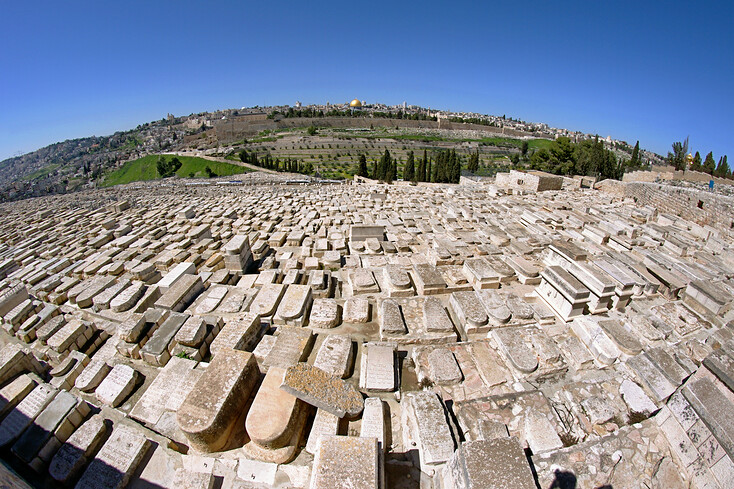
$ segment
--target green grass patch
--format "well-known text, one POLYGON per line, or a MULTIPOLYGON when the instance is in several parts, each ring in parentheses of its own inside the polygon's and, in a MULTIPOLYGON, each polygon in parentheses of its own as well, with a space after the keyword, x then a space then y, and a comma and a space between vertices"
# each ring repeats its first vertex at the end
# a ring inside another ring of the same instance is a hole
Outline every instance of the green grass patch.
POLYGON ((32 173, 23 177, 22 179, 27 181, 31 181, 39 178, 43 178, 47 177, 50 173, 60 167, 60 164, 51 164, 39 169, 32 173))
MULTIPOLYGON (((127 162, 120 168, 106 175, 101 185, 106 187, 140 181, 160 179, 156 165, 159 155, 149 155, 139 159, 127 162)), ((205 170, 207 166, 218 176, 222 177, 254 171, 248 168, 227 163, 207 160, 202 158, 185 156, 176 156, 183 165, 176 173, 179 177, 189 177, 192 173, 194 177, 203 178, 207 176, 205 170)), ((170 161, 174 156, 165 155, 166 160, 170 161)))

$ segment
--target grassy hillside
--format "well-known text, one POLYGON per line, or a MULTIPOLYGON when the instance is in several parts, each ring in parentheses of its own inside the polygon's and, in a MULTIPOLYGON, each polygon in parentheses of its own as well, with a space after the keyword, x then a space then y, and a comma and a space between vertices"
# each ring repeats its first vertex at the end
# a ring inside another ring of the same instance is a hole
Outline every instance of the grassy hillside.
MULTIPOLYGON (((159 155, 149 155, 142 158, 125 163, 122 167, 108 174, 103 181, 102 186, 111 186, 140 181, 152 180, 160 178, 156 165, 159 155)), ((218 176, 227 176, 245 173, 252 171, 251 169, 232 164, 208 160, 196 157, 176 156, 183 165, 176 173, 179 177, 187 177, 204 178, 208 176, 205 170, 207 166, 218 176)), ((165 159, 169 161, 174 157, 166 154, 165 159)))

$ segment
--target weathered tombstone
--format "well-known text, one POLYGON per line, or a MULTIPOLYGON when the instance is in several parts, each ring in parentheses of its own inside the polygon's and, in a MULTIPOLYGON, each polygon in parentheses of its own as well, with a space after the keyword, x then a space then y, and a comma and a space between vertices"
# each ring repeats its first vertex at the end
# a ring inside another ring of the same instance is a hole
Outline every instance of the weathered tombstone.
POLYGON ((351 369, 353 350, 351 338, 347 335, 328 335, 324 340, 320 347, 314 362, 314 366, 321 369, 330 374, 340 378, 346 378, 351 369))
POLYGON ((281 389, 318 408, 324 409, 340 417, 348 416, 353 417, 359 415, 363 408, 363 398, 356 389, 346 382, 306 363, 300 363, 287 368, 281 389))
POLYGON ((322 436, 319 441, 313 465, 310 489, 378 489, 380 485, 380 477, 381 469, 379 462, 378 448, 376 439, 372 438, 337 436, 322 436))
POLYGON ((428 332, 443 333, 452 333, 454 330, 453 324, 443 304, 437 298, 429 297, 423 301, 422 311, 423 313, 423 322, 424 326, 428 332))
MULTIPOLYGON (((306 446, 307 453, 316 454, 319 441, 322 436, 337 435, 338 433, 340 418, 337 416, 323 409, 318 409, 313 422, 306 446)), ((363 418, 363 427, 364 425, 364 416, 363 418)))
POLYGON ((254 313, 259 314, 263 317, 268 317, 274 314, 279 303, 285 292, 287 286, 282 284, 269 283, 262 286, 259 292, 250 305, 249 311, 254 313))
POLYGON ((382 301, 381 310, 380 333, 382 338, 392 335, 402 335, 408 332, 403 316, 400 305, 392 299, 386 299, 382 301))
POLYGON ((427 357, 431 380, 438 385, 447 385, 459 383, 463 378, 461 370, 452 352, 446 348, 436 348, 431 350, 427 357))
POLYGON ((405 404, 402 410, 403 437, 405 446, 414 446, 418 449, 421 467, 427 469, 432 466, 447 462, 454 452, 455 445, 453 433, 448 424, 444 406, 434 393, 425 391, 407 393, 401 405, 405 404))
POLYGON ((116 426, 112 434, 89 465, 76 485, 76 489, 121 489, 125 487, 133 473, 148 451, 151 443, 145 436, 129 426, 116 426))
POLYGON ((313 332, 307 329, 295 327, 280 327, 274 344, 271 350, 263 361, 263 365, 267 367, 275 366, 276 367, 286 368, 304 360, 310 351, 313 339, 313 332))
POLYGON ((391 392, 396 390, 397 386, 397 378, 395 364, 395 353, 396 345, 392 343, 364 343, 361 359, 360 376, 360 387, 363 391, 380 392, 391 392))
POLYGON ((119 364, 114 367, 96 389, 95 394, 98 400, 103 403, 116 408, 132 392, 135 387, 139 374, 136 370, 129 366, 123 364, 119 364))
POLYGON ((0 447, 6 446, 16 439, 33 421, 53 399, 59 392, 48 384, 39 384, 5 417, 0 425, 0 447))
POLYGON ((273 367, 268 370, 248 412, 245 425, 249 438, 258 447, 250 447, 249 454, 254 457, 263 461, 279 463, 287 463, 295 454, 308 412, 307 406, 304 402, 280 388, 285 375, 285 369, 273 367))
POLYGON ((343 322, 355 324, 364 323, 368 322, 370 317, 370 302, 366 299, 357 297, 353 297, 346 300, 344 307, 343 322))
POLYGON ((261 319, 260 315, 253 313, 249 313, 242 317, 227 319, 225 325, 210 345, 210 352, 215 356, 220 350, 224 349, 247 350, 252 348, 260 335, 262 331, 261 319))
POLYGON ((95 415, 79 427, 66 441, 55 454, 49 466, 49 473, 56 481, 64 483, 72 479, 86 464, 89 458, 99 447, 109 429, 109 422, 100 415, 95 415))
POLYGON ((237 350, 223 349, 211 362, 202 376, 188 394, 177 412, 178 425, 196 450, 206 452, 217 451, 225 445, 233 427, 243 408, 255 384, 258 380, 259 374, 254 356, 250 353, 237 350))
POLYGON ((536 487, 535 481, 525 453, 516 438, 496 438, 491 440, 477 440, 464 442, 451 458, 443 475, 444 483, 449 487, 465 489, 532 489, 536 487))
POLYGON ((318 299, 314 299, 309 318, 309 325, 314 328, 328 329, 338 326, 341 318, 341 308, 334 299, 324 298, 320 298, 318 299))

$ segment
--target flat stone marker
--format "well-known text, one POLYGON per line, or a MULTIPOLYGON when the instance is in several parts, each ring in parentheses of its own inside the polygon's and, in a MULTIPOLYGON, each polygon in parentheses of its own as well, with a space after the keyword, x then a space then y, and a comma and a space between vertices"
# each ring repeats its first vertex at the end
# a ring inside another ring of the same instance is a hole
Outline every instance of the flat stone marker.
POLYGON ((94 297, 101 293, 115 282, 114 277, 109 277, 103 276, 92 279, 89 283, 85 282, 82 284, 86 284, 82 291, 75 299, 77 306, 81 308, 86 308, 92 306, 94 297))
POLYGON ((402 410, 403 422, 403 432, 405 440, 405 446, 409 447, 414 446, 418 447, 421 466, 442 464, 450 459, 454 452, 455 444, 451 430, 447 424, 445 410, 440 400, 433 392, 422 391, 418 392, 410 392, 405 395, 405 405, 402 410))
POLYGON ((552 424, 544 414, 531 410, 525 413, 524 426, 524 436, 531 450, 536 454, 557 449, 563 447, 563 443, 555 430, 552 424))
POLYGON ((386 447, 386 426, 385 419, 386 415, 384 402, 379 398, 365 398, 365 405, 362 417, 362 422, 361 426, 360 437, 369 438, 376 438, 378 442, 378 447, 383 451, 386 447))
MULTIPOLYGON (((278 464, 246 459, 242 457, 237 466, 237 480, 246 481, 244 487, 250 487, 254 484, 257 487, 272 487, 275 485, 276 475, 278 468, 278 464)), ((236 485, 233 487, 243 487, 236 485)))
POLYGON ((511 293, 505 296, 505 303, 508 309, 510 310, 512 317, 516 319, 529 320, 533 319, 535 312, 528 302, 516 295, 511 293))
POLYGON ((176 343, 185 346, 193 348, 199 348, 206 338, 209 331, 206 323, 202 317, 198 316, 190 316, 177 332, 175 338, 176 343))
POLYGON ((463 268, 462 270, 464 274, 470 282, 477 290, 482 289, 495 288, 499 288, 499 275, 486 259, 479 257, 481 258, 469 259, 464 261, 463 268))
POLYGON ((152 335, 142 348, 140 354, 143 360, 150 365, 163 366, 169 361, 173 347, 173 341, 180 329, 190 316, 186 314, 172 312, 168 317, 152 335))
POLYGON ((387 265, 383 270, 384 279, 388 286, 388 296, 393 297, 406 297, 414 295, 409 274, 401 267, 397 265, 387 265))
POLYGON ((622 398, 631 410, 640 413, 644 413, 651 414, 657 411, 657 407, 647 395, 641 387, 635 383, 627 379, 626 379, 621 383, 619 391, 622 398))
POLYGON ((422 309, 423 315, 423 322, 424 326, 428 332, 445 333, 454 333, 454 326, 443 304, 437 298, 429 297, 423 301, 422 309))
POLYGON ((722 349, 718 349, 709 354, 703 361, 704 366, 708 369, 731 390, 734 391, 734 358, 726 354, 722 349))
POLYGON ((535 489, 536 485, 524 451, 516 438, 496 438, 492 440, 477 440, 464 442, 448 463, 444 475, 444 480, 449 480, 453 487, 465 489, 535 489))
POLYGON ((445 348, 436 348, 431 350, 427 357, 431 380, 436 384, 441 385, 447 385, 459 383, 463 378, 461 370, 452 352, 445 348))
POLYGON ((734 409, 732 409, 732 403, 716 386, 710 379, 702 378, 686 384, 682 391, 684 396, 720 444, 730 459, 734 459, 734 409))
POLYGON ((429 295, 442 293, 447 286, 446 282, 436 268, 428 264, 414 264, 412 271, 413 280, 419 295, 429 295))
POLYGON ((61 391, 44 409, 13 446, 12 451, 25 463, 29 465, 54 434, 56 430, 66 417, 71 414, 79 408, 80 403, 84 403, 84 414, 88 413, 88 407, 84 401, 80 401, 77 397, 65 391, 61 391))
POLYGON ((397 386, 395 363, 395 345, 390 343, 366 343, 363 348, 363 352, 361 357, 360 388, 365 391, 386 392, 391 392, 396 390, 397 386))
POLYGON ((201 278, 197 275, 184 274, 155 302, 155 306, 159 308, 179 312, 187 308, 203 290, 204 286, 201 278))
POLYGON ((379 464, 379 452, 376 439, 368 438, 341 436, 321 436, 313 465, 310 489, 379 489, 381 468, 379 464))
POLYGON ((353 352, 351 337, 347 335, 328 335, 324 340, 320 347, 313 365, 323 370, 331 375, 341 378, 346 378, 351 368, 353 352))
POLYGON ((385 299, 382 303, 381 308, 380 337, 388 335, 400 335, 407 334, 407 329, 400 306, 397 302, 391 299, 385 299))
POLYGON ((467 333, 474 332, 479 332, 488 323, 488 317, 486 312, 475 291, 452 292, 450 300, 450 305, 459 320, 465 328, 467 333))
POLYGON ((262 286, 259 292, 250 305, 249 311, 254 313, 259 314, 263 317, 268 317, 274 314, 279 303, 285 292, 287 286, 282 284, 269 283, 262 286))
POLYGON ((537 353, 530 347, 526 344, 521 331, 517 328, 499 328, 492 331, 492 335, 497 342, 501 350, 509 360, 513 367, 524 373, 533 373, 538 367, 539 362, 537 353))
POLYGON ((307 313, 310 308, 313 301, 312 288, 307 285, 289 285, 278 307, 273 320, 274 324, 290 324, 298 326, 302 326, 306 321, 307 317, 307 313))
POLYGON ((37 385, 36 381, 27 374, 23 374, 16 378, 11 382, 0 390, 0 419, 4 418, 7 413, 9 412, 33 390, 37 385))
MULTIPOLYGON (((291 458, 295 451, 299 436, 303 428, 307 406, 299 399, 280 388, 285 375, 285 369, 274 367, 269 369, 258 391, 248 412, 245 425, 250 440, 261 447, 271 450, 280 449, 289 445, 291 449, 286 452, 280 460, 287 460, 291 458)), ((276 460, 263 460, 273 462, 276 460)))
POLYGON ((89 465, 77 484, 75 489, 121 489, 126 486, 130 478, 150 447, 150 441, 141 433, 130 427, 124 425, 116 426, 112 434, 89 465))
POLYGON ((361 269, 354 270, 349 276, 354 295, 355 294, 376 293, 381 291, 372 271, 360 268, 361 269))
POLYGON ((504 324, 510 321, 513 313, 503 298, 497 291, 491 290, 484 290, 476 292, 478 297, 487 312, 488 320, 492 322, 492 324, 504 324))
POLYGON ((161 292, 165 293, 167 291, 179 280, 186 274, 192 275, 196 275, 196 267, 194 263, 184 262, 178 264, 165 275, 157 284, 161 288, 161 292))
POLYGON ((75 380, 75 387, 84 392, 89 392, 95 390, 108 374, 112 368, 103 360, 94 359, 88 364, 75 380))
POLYGON ((235 423, 240 415, 255 384, 259 379, 259 372, 254 356, 250 353, 237 350, 222 349, 212 361, 186 397, 177 413, 177 420, 180 427, 193 447, 202 452, 217 451, 225 445, 235 423))
POLYGON ((319 328, 324 329, 333 328, 339 325, 341 313, 340 312, 341 308, 334 299, 326 298, 317 298, 319 299, 314 299, 309 318, 309 325, 314 328, 319 328))
POLYGON ((281 389, 318 408, 324 409, 341 418, 346 416, 353 417, 358 416, 363 410, 363 397, 352 386, 341 379, 330 375, 322 370, 305 363, 299 363, 287 368, 281 389))
POLYGON ((111 301, 131 284, 130 280, 126 279, 122 279, 112 285, 99 294, 94 297, 93 302, 93 306, 96 311, 102 310, 110 308, 111 301))
POLYGON ((212 355, 216 355, 220 350, 225 349, 246 350, 251 349, 262 331, 261 318, 259 314, 253 313, 249 313, 239 318, 227 319, 225 325, 210 345, 210 351, 212 355))
POLYGON ((168 364, 163 368, 142 395, 130 412, 130 417, 148 425, 152 426, 159 422, 164 413, 177 411, 200 377, 204 374, 205 370, 196 369, 197 362, 177 357, 172 357, 168 364))
POLYGON ((83 424, 70 436, 53 457, 49 466, 49 474, 58 482, 65 483, 74 477, 86 464, 90 456, 97 450, 109 429, 108 422, 100 415, 95 415, 83 424))
POLYGON ((608 337, 597 323, 584 317, 575 319, 571 324, 571 329, 578 338, 589 350, 594 356, 597 361, 604 365, 611 365, 622 354, 618 347, 608 337))
MULTIPOLYGON (((318 409, 313 422, 306 446, 307 453, 316 454, 319 441, 322 436, 337 435, 339 426, 340 418, 337 416, 322 409, 318 409)), ((364 415, 363 417, 363 424, 364 422, 364 415)))
POLYGON ((637 375, 638 378, 641 382, 653 396, 656 401, 664 401, 674 393, 678 386, 672 383, 667 377, 649 357, 644 351, 636 356, 629 358, 626 363, 637 375))
POLYGON ((215 310, 229 290, 226 286, 212 286, 209 290, 206 296, 196 307, 195 314, 208 314, 215 310))
POLYGON ((116 408, 133 390, 139 375, 137 371, 131 367, 123 364, 115 365, 96 390, 95 394, 98 400, 103 403, 116 408))
POLYGON ((370 305, 368 300, 363 298, 354 297, 346 300, 344 305, 343 322, 346 323, 357 324, 369 322, 370 312, 370 305))
POLYGON ((109 306, 112 311, 117 312, 123 312, 132 308, 144 294, 146 290, 146 286, 144 282, 136 281, 122 291, 111 300, 109 306))
POLYGON ((280 327, 273 347, 268 354, 263 362, 264 366, 269 367, 273 366, 277 367, 286 368, 304 360, 308 356, 313 339, 313 334, 311 330, 297 327, 280 327))
POLYGON ((643 346, 636 336, 620 322, 616 320, 603 320, 598 322, 599 325, 615 343, 619 347, 621 351, 628 355, 635 355, 642 351, 643 346))
POLYGON ((0 447, 7 446, 19 436, 36 418, 59 392, 48 384, 39 384, 5 417, 0 425, 0 447))

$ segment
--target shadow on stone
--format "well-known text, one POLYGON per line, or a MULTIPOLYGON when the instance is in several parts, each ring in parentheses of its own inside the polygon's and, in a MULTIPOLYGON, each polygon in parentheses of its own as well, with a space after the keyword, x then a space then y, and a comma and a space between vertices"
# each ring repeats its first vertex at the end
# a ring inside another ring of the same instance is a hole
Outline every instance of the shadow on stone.
POLYGON ((555 470, 555 477, 551 485, 548 489, 576 489, 577 485, 577 478, 571 471, 567 471, 555 470))

